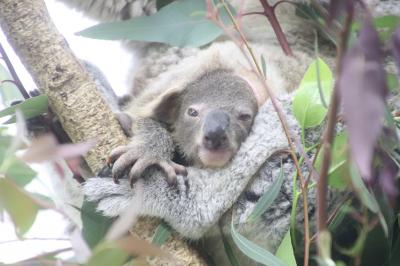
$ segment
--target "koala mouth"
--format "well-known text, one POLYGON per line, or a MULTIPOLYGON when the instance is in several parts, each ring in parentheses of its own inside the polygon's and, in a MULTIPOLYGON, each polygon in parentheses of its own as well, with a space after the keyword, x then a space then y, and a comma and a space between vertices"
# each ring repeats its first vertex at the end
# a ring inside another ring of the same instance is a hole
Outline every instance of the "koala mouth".
POLYGON ((225 165, 229 162, 233 155, 233 152, 231 148, 217 149, 208 149, 202 146, 200 146, 198 152, 199 159, 200 159, 202 163, 205 167, 209 167, 216 168, 221 167, 225 165))

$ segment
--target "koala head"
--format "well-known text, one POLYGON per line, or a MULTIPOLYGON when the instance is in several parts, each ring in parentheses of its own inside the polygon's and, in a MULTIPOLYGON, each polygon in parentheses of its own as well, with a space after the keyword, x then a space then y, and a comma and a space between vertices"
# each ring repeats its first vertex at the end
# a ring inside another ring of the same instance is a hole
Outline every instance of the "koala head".
POLYGON ((176 93, 172 93, 165 97, 162 104, 163 108, 159 109, 158 116, 163 117, 168 116, 172 130, 173 138, 179 151, 184 157, 189 164, 201 167, 221 167, 228 163, 239 148, 241 143, 245 140, 250 131, 253 121, 258 109, 257 102, 248 83, 244 80, 230 71, 219 69, 204 74, 197 79, 188 84, 184 89, 176 93))

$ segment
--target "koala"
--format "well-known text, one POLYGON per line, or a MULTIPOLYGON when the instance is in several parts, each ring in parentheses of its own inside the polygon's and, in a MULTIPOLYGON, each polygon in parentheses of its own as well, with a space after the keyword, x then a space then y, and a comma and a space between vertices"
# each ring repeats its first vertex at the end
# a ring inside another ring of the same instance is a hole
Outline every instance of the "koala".
POLYGON ((130 171, 129 175, 131 183, 141 176, 147 167, 155 165, 164 170, 170 183, 174 182, 175 173, 184 173, 184 168, 172 161, 172 157, 175 150, 185 162, 186 165, 215 168, 224 166, 233 156, 249 133, 253 119, 257 111, 257 102, 248 83, 227 69, 215 69, 204 73, 185 87, 182 91, 172 91, 161 96, 161 100, 154 109, 150 117, 135 117, 136 112, 131 113, 134 124, 132 129, 134 136, 128 146, 115 148, 110 157, 110 163, 113 163, 113 177, 117 180, 126 168, 133 166, 130 171))
MULTIPOLYGON (((284 150, 288 148, 286 139, 278 117, 269 101, 261 106, 254 120, 254 124, 249 135, 242 143, 236 154, 224 167, 215 168, 186 166, 187 175, 177 175, 176 185, 172 186, 166 181, 164 172, 152 167, 131 187, 129 180, 121 179, 119 184, 115 184, 110 176, 106 178, 89 178, 83 188, 86 196, 89 201, 97 202, 97 209, 106 216, 113 217, 117 216, 128 209, 133 201, 140 203, 139 215, 158 217, 163 219, 185 238, 198 243, 204 243, 204 248, 216 265, 230 265, 221 239, 221 230, 234 249, 235 245, 230 237, 230 229, 231 223, 241 234, 261 247, 271 252, 275 252, 289 226, 292 192, 292 177, 295 172, 295 167, 284 150), (248 223, 247 219, 261 195, 266 192, 275 179, 279 176, 280 169, 284 171, 285 179, 282 189, 274 203, 255 223, 248 223)), ((288 116, 290 128, 297 134, 301 132, 290 112, 291 96, 282 97, 281 101, 288 116)), ((240 265, 258 265, 236 250, 240 265)), ((315 196, 310 192, 310 213, 314 210, 315 196)), ((298 221, 301 225, 301 214, 298 221)))
MULTIPOLYGON (((268 96, 262 83, 241 51, 233 42, 222 38, 204 49, 167 47, 158 45, 148 45, 141 59, 134 83, 136 97, 125 111, 134 125, 126 131, 132 132, 131 142, 127 146, 117 148, 111 153, 109 161, 112 166, 112 172, 107 178, 89 178, 84 186, 84 192, 88 200, 98 202, 98 210, 108 217, 116 217, 128 208, 132 199, 142 203, 140 215, 161 217, 186 239, 208 243, 206 249, 217 265, 228 265, 222 242, 219 228, 221 224, 223 234, 229 236, 231 219, 242 234, 271 252, 275 251, 289 225, 292 186, 290 179, 295 170, 287 155, 279 151, 287 149, 287 141, 275 112, 270 104, 265 105, 268 96), (272 212, 265 213, 260 221, 249 226, 246 221, 257 201, 278 175, 282 158, 286 160, 282 166, 288 179, 272 212), (126 174, 130 180, 123 179, 126 174)), ((275 94, 287 93, 295 89, 311 59, 310 55, 296 48, 294 57, 286 57, 272 36, 262 27, 246 27, 246 31, 251 35, 252 47, 258 59, 262 54, 267 62, 265 77, 269 86, 275 94)), ((107 1, 63 1, 75 4, 95 16, 113 9, 100 7, 107 1)), ((103 20, 126 19, 119 12, 109 17, 97 17, 103 20)), ((243 255, 239 257, 243 265, 251 265, 251 261, 243 255)), ((259 1, 241 1, 251 8, 259 1)), ((292 129, 297 132, 298 128, 290 115, 292 129)), ((289 110, 290 100, 286 100, 285 110, 289 110)), ((108 7, 122 7, 115 4, 108 7)), ((265 20, 259 25, 267 25, 265 20)))
MULTIPOLYGON (((111 154, 112 174, 105 177, 88 179, 83 188, 87 199, 98 203, 98 210, 108 217, 115 217, 125 211, 133 200, 142 203, 139 215, 161 217, 184 237, 192 241, 202 239, 199 243, 206 243, 205 248, 217 265, 229 265, 224 250, 219 227, 220 222, 223 234, 229 237, 231 220, 241 233, 264 248, 274 253, 289 225, 292 187, 291 178, 296 169, 284 151, 287 147, 287 141, 276 113, 270 103, 265 103, 268 97, 260 79, 250 68, 245 56, 238 56, 241 50, 231 42, 218 42, 194 56, 186 58, 163 74, 135 98, 126 112, 133 122, 132 130, 133 135, 129 145, 115 149, 111 154), (272 212, 265 213, 260 221, 250 226, 245 222, 260 196, 265 192, 279 174, 281 159, 287 181, 272 212), (174 150, 178 152, 180 161, 173 157, 174 150), (121 178, 127 174, 130 180, 121 178)), ((302 75, 283 76, 284 71, 289 73, 291 68, 305 69, 310 59, 304 54, 300 53, 294 58, 280 56, 278 48, 265 50, 263 46, 254 46, 255 54, 263 53, 271 62, 266 71, 266 80, 276 94, 284 94, 299 83, 302 75)), ((298 127, 289 111, 290 100, 282 96, 292 130, 298 134, 298 127)), ((252 265, 250 259, 240 256, 243 265, 252 265)))

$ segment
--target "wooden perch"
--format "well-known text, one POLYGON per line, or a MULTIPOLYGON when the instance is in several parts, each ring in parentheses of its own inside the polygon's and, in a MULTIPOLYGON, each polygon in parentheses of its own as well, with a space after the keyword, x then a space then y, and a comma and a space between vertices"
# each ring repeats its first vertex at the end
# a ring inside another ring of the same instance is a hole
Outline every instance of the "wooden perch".
MULTIPOLYGON (((97 144, 84 158, 93 172, 97 172, 104 165, 106 157, 112 149, 127 142, 126 138, 108 105, 97 89, 95 84, 73 53, 64 38, 57 30, 50 18, 43 0, 0 0, 0 25, 17 54, 30 73, 43 94, 47 95, 52 109, 59 118, 64 129, 74 143, 93 139, 97 139, 97 144)), ((172 254, 177 261, 171 262, 156 260, 151 264, 162 265, 205 265, 197 253, 188 247, 184 241, 176 236, 165 245, 165 249, 172 254)), ((160 222, 156 219, 147 218, 139 221, 135 226, 135 231, 141 238, 150 239, 154 233, 155 228, 160 222)))

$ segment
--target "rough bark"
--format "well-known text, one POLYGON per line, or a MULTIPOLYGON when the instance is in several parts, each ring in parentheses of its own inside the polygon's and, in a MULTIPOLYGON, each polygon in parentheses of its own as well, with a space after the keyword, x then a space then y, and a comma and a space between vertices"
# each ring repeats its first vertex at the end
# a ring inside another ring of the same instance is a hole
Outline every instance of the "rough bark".
MULTIPOLYGON (((34 79, 41 92, 48 96, 50 105, 59 118, 63 127, 73 142, 79 142, 91 139, 97 139, 97 144, 84 158, 93 172, 97 172, 104 164, 106 158, 112 148, 124 144, 127 140, 109 107, 98 91, 95 84, 78 60, 73 54, 64 38, 56 29, 49 16, 43 0, 0 0, 0 25, 17 54, 34 79)), ((156 260, 151 264, 164 265, 200 265, 204 264, 196 252, 189 248, 185 242, 176 236, 165 245, 165 249, 172 254, 177 261, 171 262, 163 262, 156 260)), ((154 232, 159 220, 147 218, 142 220, 135 226, 137 234, 143 238, 150 239, 154 232)))

